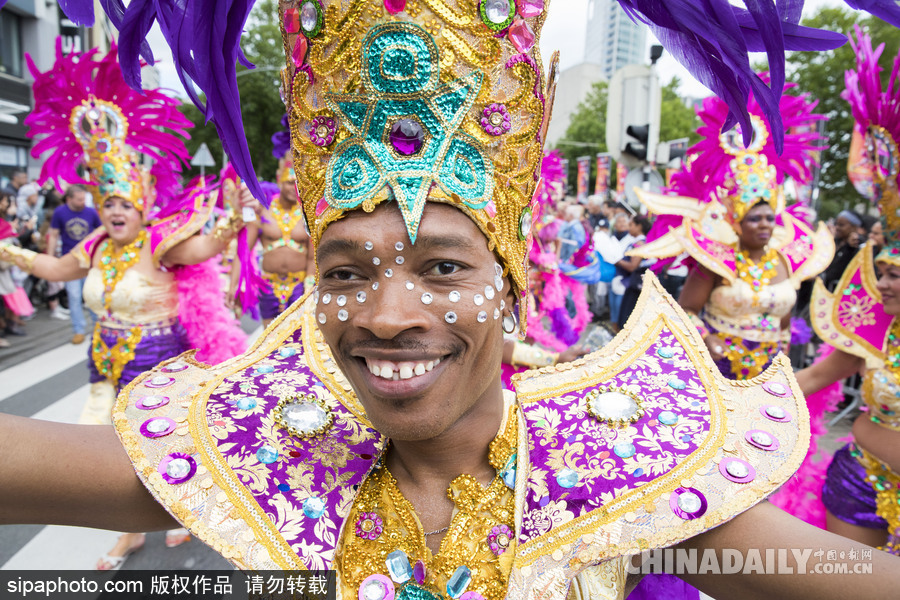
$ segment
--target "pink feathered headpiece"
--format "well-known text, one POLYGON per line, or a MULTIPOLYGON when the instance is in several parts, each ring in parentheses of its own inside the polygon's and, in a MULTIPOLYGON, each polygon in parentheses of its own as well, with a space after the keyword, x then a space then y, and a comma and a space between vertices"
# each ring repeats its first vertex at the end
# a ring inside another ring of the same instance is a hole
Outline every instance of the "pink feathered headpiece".
MULTIPOLYGON (((702 140, 689 149, 685 161, 686 167, 674 175, 670 189, 678 195, 709 201, 723 188, 729 188, 734 177, 732 162, 735 158, 735 153, 724 148, 720 136, 729 114, 729 106, 716 96, 705 98, 697 113, 703 124, 696 131, 702 136, 702 140)), ((801 184, 809 182, 812 176, 813 154, 822 148, 818 143, 823 137, 816 132, 813 122, 826 119, 824 115, 814 113, 817 102, 810 99, 807 93, 798 96, 782 95, 779 106, 785 130, 783 151, 781 155, 776 152, 774 138, 768 131, 762 131, 766 139, 757 152, 763 157, 767 165, 774 167, 776 184, 781 185, 787 175, 801 184)), ((756 99, 751 97, 747 108, 752 118, 764 128, 763 111, 756 99)), ((794 88, 796 84, 786 84, 785 89, 794 88)), ((734 141, 740 146, 739 135, 734 141)))
MULTIPOLYGON (((146 154, 156 161, 156 173, 172 174, 180 171, 190 157, 183 142, 192 123, 176 109, 181 103, 157 90, 135 91, 125 83, 118 60, 115 43, 105 56, 100 57, 98 48, 82 53, 63 54, 61 38, 57 38, 55 64, 45 74, 39 71, 28 54, 25 60, 34 79, 33 90, 36 106, 24 122, 29 128, 28 137, 39 138, 31 151, 35 159, 48 152, 42 168, 40 182, 52 179, 60 191, 64 183, 98 184, 95 175, 93 181, 83 179, 78 172, 79 167, 89 161, 98 149, 90 146, 88 132, 78 130, 83 126, 80 119, 72 118, 94 105, 111 107, 106 114, 115 124, 116 131, 109 132, 113 137, 120 136, 125 147, 122 151, 146 154)), ((158 198, 157 204, 172 196, 167 192, 158 198)))

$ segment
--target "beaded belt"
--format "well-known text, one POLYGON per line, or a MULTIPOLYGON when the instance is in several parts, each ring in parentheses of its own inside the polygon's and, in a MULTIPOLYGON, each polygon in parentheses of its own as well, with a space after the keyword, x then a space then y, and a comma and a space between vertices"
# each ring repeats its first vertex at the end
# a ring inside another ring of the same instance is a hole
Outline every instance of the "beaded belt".
POLYGON ((738 325, 733 320, 713 314, 706 310, 703 315, 703 319, 715 330, 750 341, 759 342, 779 342, 782 334, 779 319, 773 316, 760 314, 757 324, 738 325))

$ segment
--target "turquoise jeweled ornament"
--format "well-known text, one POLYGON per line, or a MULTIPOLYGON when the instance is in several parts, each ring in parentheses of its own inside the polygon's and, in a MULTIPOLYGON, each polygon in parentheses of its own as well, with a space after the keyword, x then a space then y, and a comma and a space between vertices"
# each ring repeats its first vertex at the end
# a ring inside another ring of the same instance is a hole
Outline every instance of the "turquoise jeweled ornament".
POLYGON ((558 484, 562 487, 568 489, 573 487, 579 483, 579 476, 576 471, 566 468, 568 469, 563 469, 557 473, 556 479, 558 484))
POLYGON ((361 95, 329 95, 325 101, 353 135, 336 147, 326 173, 325 200, 328 205, 341 211, 353 209, 372 200, 388 185, 401 210, 410 240, 414 242, 427 198, 434 182, 448 196, 456 198, 470 209, 479 210, 487 205, 493 194, 493 164, 478 141, 459 129, 481 88, 483 74, 476 72, 442 85, 439 78, 439 51, 432 37, 422 28, 411 23, 393 22, 374 27, 362 44, 361 95))
POLYGON ((324 501, 317 497, 310 497, 303 501, 302 509, 305 515, 309 518, 314 519, 318 519, 324 514, 326 506, 324 501))
POLYGON ((266 444, 256 451, 256 456, 259 461, 264 464, 272 464, 278 460, 278 450, 269 444, 266 444))
POLYGON ((472 580, 471 570, 467 567, 463 565, 457 568, 447 582, 446 587, 447 593, 454 599, 460 598, 472 580))
POLYGON ((406 553, 399 549, 388 554, 385 563, 392 580, 396 583, 401 584, 409 580, 413 577, 413 569, 406 553))

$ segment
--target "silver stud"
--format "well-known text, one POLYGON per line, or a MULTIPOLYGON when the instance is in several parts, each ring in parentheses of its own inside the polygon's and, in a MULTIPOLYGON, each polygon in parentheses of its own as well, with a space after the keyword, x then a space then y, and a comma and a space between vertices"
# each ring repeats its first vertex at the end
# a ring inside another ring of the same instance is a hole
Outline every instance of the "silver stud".
POLYGON ((365 302, 367 298, 366 292, 365 291, 361 291, 357 293, 356 298, 357 302, 361 304, 365 302))
POLYGON ((366 241, 364 245, 365 250, 369 251, 373 250, 374 246, 373 242, 369 241, 366 241))
POLYGON ((374 291, 378 290, 379 284, 377 281, 372 283, 372 290, 374 291))
POLYGON ((372 261, 374 265, 378 266, 381 262, 379 257, 373 257, 372 261))
POLYGON ((485 323, 488 318, 487 312, 485 311, 480 311, 477 315, 476 320, 480 323, 485 323))
POLYGON ((395 259, 396 264, 400 265, 404 264, 405 260, 403 256, 397 256, 395 259))
POLYGON ((341 307, 345 306, 347 302, 347 298, 343 295, 339 295, 336 299, 336 304, 341 307))
POLYGON ((495 293, 494 288, 490 286, 486 286, 484 292, 485 297, 489 300, 490 300, 494 299, 495 295, 495 293))
POLYGON ((348 320, 349 316, 348 312, 344 309, 342 309, 338 311, 338 319, 343 322, 348 320))
POLYGON ((493 314, 493 316, 494 320, 500 319, 499 318, 501 313, 499 309, 497 308, 495 308, 493 314))
POLYGON ((321 324, 325 324, 327 319, 325 313, 319 313, 318 316, 318 322, 321 324))
POLYGON ((495 262, 494 267, 495 275, 498 277, 502 277, 503 271, 503 270, 500 264, 495 262))
POLYGON ((314 294, 314 303, 318 304, 319 300, 319 291, 316 291, 314 294))
POLYGON ((454 303, 458 302, 461 298, 461 294, 457 291, 451 291, 448 296, 449 301, 454 303))
POLYGON ((448 323, 452 324, 456 323, 457 319, 457 316, 455 312, 451 311, 450 311, 445 314, 445 321, 448 323))
POLYGON ((406 281, 405 284, 406 289, 411 291, 412 290, 415 288, 414 283, 410 281, 406 281))
POLYGON ((332 297, 330 293, 325 293, 322 297, 322 302, 324 305, 328 305, 331 301, 332 297))
POLYGON ((498 291, 502 291, 504 286, 503 280, 501 276, 496 276, 494 280, 494 285, 497 290, 498 291))
POLYGON ((475 294, 473 299, 474 303, 476 306, 480 306, 484 304, 484 297, 480 294, 475 294))
POLYGON ((395 250, 399 252, 404 250, 404 244, 401 242, 396 242, 395 245, 395 250))
POLYGON ((430 305, 433 301, 433 297, 431 293, 422 293, 421 299, 422 303, 426 305, 430 305))
POLYGON ((385 270, 385 277, 390 278, 393 276, 393 270, 389 268, 385 270))
POLYGON ((502 311, 505 310, 506 306, 505 300, 501 300, 500 306, 500 310, 502 311))

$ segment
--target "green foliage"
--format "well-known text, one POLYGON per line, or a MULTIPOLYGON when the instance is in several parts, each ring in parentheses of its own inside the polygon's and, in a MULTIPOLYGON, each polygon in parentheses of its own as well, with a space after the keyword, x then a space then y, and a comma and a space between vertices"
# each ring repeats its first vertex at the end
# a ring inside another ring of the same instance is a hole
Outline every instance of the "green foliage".
MULTIPOLYGON (((557 146, 564 158, 569 160, 569 179, 570 189, 574 191, 576 183, 578 157, 590 155, 591 181, 589 189, 593 191, 593 183, 596 178, 596 162, 593 158, 598 153, 608 151, 606 147, 606 122, 608 86, 605 80, 594 84, 591 91, 573 115, 564 139, 557 146)), ((661 104, 660 109, 661 119, 659 140, 664 141, 689 137, 691 145, 700 139, 695 132, 699 122, 692 107, 686 105, 677 92, 680 82, 676 77, 661 89, 661 104)), ((614 189, 616 176, 614 168, 612 168, 610 187, 614 189)))
MULTIPOLYGON (((262 180, 274 181, 278 160, 272 156, 271 135, 281 128, 280 120, 286 110, 279 94, 280 72, 284 65, 284 55, 278 19, 277 3, 272 0, 259 1, 251 14, 243 38, 242 47, 247 58, 257 68, 250 70, 238 65, 237 78, 242 110, 242 116, 248 143, 258 178, 262 180)), ((191 139, 186 144, 192 155, 203 142, 209 146, 218 168, 222 168, 222 147, 213 123, 204 124, 200 111, 187 101, 181 111, 196 125, 191 131, 191 139)), ((191 168, 190 177, 199 174, 199 168, 191 168)))
MULTIPOLYGON (((867 201, 855 191, 847 176, 847 161, 854 122, 847 102, 840 97, 845 88, 844 72, 855 67, 855 55, 849 43, 835 50, 828 52, 794 52, 789 55, 787 66, 789 80, 798 84, 798 91, 806 92, 819 101, 816 111, 827 115, 829 119, 826 124, 826 149, 823 153, 820 189, 820 218, 828 219, 842 209, 867 201)), ((891 62, 897 54, 900 39, 895 28, 880 20, 860 12, 846 10, 842 8, 823 8, 812 17, 803 21, 803 25, 849 34, 853 31, 853 25, 858 24, 867 29, 875 46, 883 42, 887 45, 881 58, 883 84, 887 84, 891 62)))

